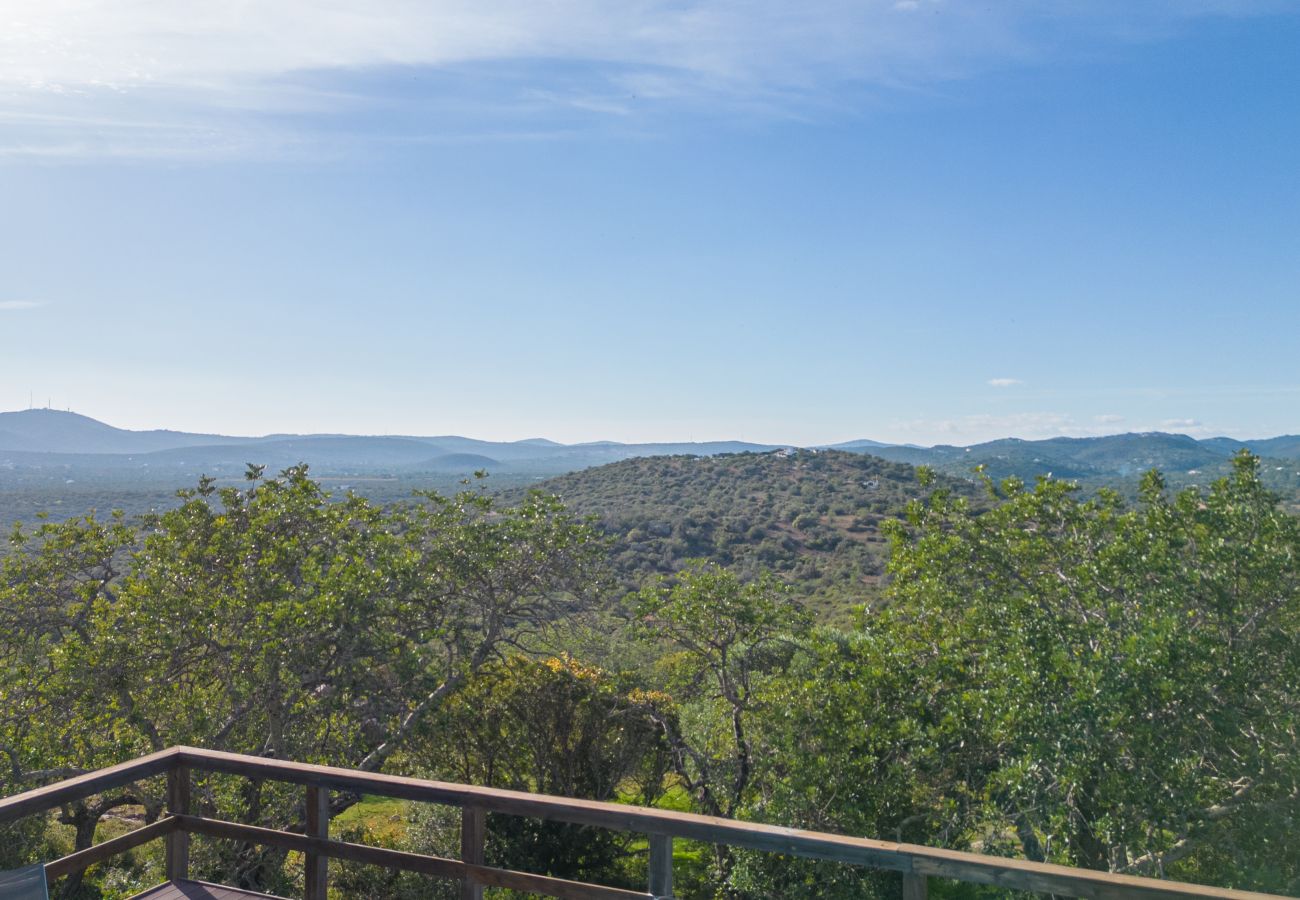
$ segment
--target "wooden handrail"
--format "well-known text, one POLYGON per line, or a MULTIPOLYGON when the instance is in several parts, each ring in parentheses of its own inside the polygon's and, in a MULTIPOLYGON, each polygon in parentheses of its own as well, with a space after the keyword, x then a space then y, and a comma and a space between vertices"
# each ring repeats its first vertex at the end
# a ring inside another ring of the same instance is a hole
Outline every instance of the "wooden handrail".
MULTIPOLYGON (((909 900, 924 898, 926 878, 939 877, 1026 891, 1103 900, 1276 900, 1276 895, 1147 878, 909 844, 830 834, 665 810, 480 787, 293 762, 189 747, 176 747, 123 764, 0 800, 0 823, 165 772, 208 771, 304 785, 319 802, 322 791, 336 790, 457 806, 466 810, 465 860, 447 860, 330 840, 321 833, 302 835, 179 814, 162 821, 176 823, 149 827, 149 836, 195 832, 301 849, 321 858, 346 858, 462 879, 468 885, 515 887, 559 897, 666 897, 671 890, 671 843, 679 838, 902 872, 909 900), (518 815, 644 834, 651 838, 650 894, 639 893, 483 866, 476 853, 482 839, 475 824, 485 812, 518 815)), ((82 868, 70 856, 49 866, 61 875, 82 868)), ((108 855, 108 844, 96 854, 76 854, 88 864, 108 855)), ((173 783, 173 802, 183 795, 173 783)), ((139 833, 136 843, 150 839, 139 833)))
POLYGON ((56 807, 64 803, 81 799, 149 777, 166 773, 177 765, 181 752, 181 747, 173 747, 128 762, 61 781, 0 800, 0 824, 5 823, 56 807))
POLYGON ((840 835, 649 808, 441 782, 300 763, 181 746, 180 757, 193 768, 455 806, 474 806, 490 811, 717 844, 1005 887, 1010 889, 1107 900, 1111 898, 1262 900, 1275 895, 1132 876, 916 845, 840 835))

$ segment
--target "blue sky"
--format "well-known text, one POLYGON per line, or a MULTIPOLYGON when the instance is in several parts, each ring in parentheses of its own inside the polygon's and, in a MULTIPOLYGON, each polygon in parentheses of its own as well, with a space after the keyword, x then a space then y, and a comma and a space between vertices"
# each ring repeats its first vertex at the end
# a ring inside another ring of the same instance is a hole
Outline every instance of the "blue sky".
POLYGON ((639 440, 738 438, 810 444, 862 437, 925 443, 1156 429, 1249 437, 1300 430, 1300 2, 1057 2, 666 0, 465 3, 391 0, 209 4, 198 0, 12 0, 0 20, 0 410, 50 402, 120 425, 245 433, 312 431, 639 440))

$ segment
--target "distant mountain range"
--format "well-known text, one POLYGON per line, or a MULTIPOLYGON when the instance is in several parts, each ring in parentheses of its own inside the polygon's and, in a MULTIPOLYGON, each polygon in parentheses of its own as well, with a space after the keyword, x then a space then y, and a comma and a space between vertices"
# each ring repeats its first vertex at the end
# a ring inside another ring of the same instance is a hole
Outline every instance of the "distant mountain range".
POLYGON ((633 457, 684 454, 708 455, 777 449, 773 446, 735 441, 627 444, 606 441, 568 445, 540 438, 508 442, 485 441, 459 436, 368 436, 325 434, 240 437, 161 430, 135 431, 120 429, 77 413, 45 409, 0 413, 0 464, 12 467, 57 465, 100 470, 153 468, 221 471, 255 462, 276 469, 305 461, 318 471, 470 473, 479 468, 498 472, 552 475, 633 457))
MULTIPOLYGON (((607 441, 567 445, 540 438, 508 442, 485 441, 461 436, 366 436, 327 434, 240 437, 161 430, 135 431, 117 428, 80 414, 46 408, 0 413, 0 491, 19 472, 127 474, 134 480, 190 480, 199 474, 235 476, 250 462, 275 470, 306 461, 318 475, 462 475, 484 468, 494 474, 534 478, 552 476, 632 458, 688 454, 700 456, 781 450, 783 446, 732 441, 627 444, 607 441)), ((897 445, 862 439, 821 448, 868 454, 912 465, 926 464, 952 474, 967 476, 976 465, 984 465, 994 477, 1047 475, 1086 480, 1126 478, 1152 468, 1185 474, 1222 466, 1242 447, 1273 460, 1300 460, 1300 435, 1245 441, 1221 437, 1201 440, 1184 435, 1155 432, 1082 438, 1054 438, 1034 441, 1009 438, 965 447, 897 445)))
POLYGON ((966 474, 981 464, 995 479, 1015 475, 1029 480, 1041 475, 1088 481, 1131 477, 1154 468, 1170 474, 1197 474, 1200 469, 1218 469, 1243 447, 1262 457, 1278 460, 1300 460, 1300 435, 1243 441, 1224 437, 1199 440, 1185 435, 1152 432, 1081 438, 1053 438, 1033 441, 1009 438, 964 447, 943 445, 927 448, 894 446, 875 448, 865 451, 893 461, 928 465, 953 474, 966 474))

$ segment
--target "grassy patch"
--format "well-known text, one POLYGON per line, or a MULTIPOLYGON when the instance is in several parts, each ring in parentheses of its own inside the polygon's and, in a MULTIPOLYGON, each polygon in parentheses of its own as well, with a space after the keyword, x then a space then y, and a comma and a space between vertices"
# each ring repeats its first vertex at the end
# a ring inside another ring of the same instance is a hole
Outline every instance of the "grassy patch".
POLYGON ((332 827, 337 828, 361 827, 368 833, 386 842, 390 841, 395 845, 400 845, 406 837, 410 805, 408 801, 392 798, 368 796, 333 819, 332 827))

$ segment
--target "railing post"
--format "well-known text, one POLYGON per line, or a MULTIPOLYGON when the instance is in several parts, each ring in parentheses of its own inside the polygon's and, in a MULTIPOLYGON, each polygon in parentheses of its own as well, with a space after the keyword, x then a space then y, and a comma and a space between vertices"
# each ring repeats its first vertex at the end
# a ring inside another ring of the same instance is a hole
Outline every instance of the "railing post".
POLYGON ((926 900, 928 888, 926 875, 907 872, 903 874, 903 900, 926 900))
MULTIPOLYGON (((171 881, 188 879, 189 857, 189 832, 178 829, 165 837, 165 866, 167 879, 171 881)), ((190 771, 187 766, 178 765, 167 771, 167 810, 172 815, 187 815, 190 811, 190 771)))
POLYGON ((673 839, 671 835, 651 834, 649 838, 649 893, 657 900, 673 897, 673 839))
MULTIPOLYGON (((330 793, 328 789, 309 785, 306 789, 305 832, 307 836, 325 839, 329 837, 329 813, 330 793)), ((328 868, 328 856, 307 852, 305 856, 304 866, 305 900, 327 900, 328 868)))
MULTIPOLYGON (((483 865, 485 857, 484 853, 486 828, 485 821, 485 811, 478 807, 464 806, 462 810, 461 841, 461 860, 466 864, 483 865)), ((461 900, 483 900, 483 886, 477 883, 467 876, 462 883, 461 900)))

